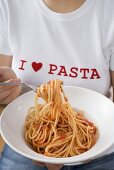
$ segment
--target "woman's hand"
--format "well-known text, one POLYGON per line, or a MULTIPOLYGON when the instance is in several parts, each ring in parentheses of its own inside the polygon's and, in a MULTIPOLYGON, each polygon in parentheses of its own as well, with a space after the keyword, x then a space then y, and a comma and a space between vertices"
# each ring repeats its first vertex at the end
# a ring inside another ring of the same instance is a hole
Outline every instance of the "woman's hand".
POLYGON ((45 167, 49 168, 47 169, 50 170, 59 170, 64 166, 62 165, 58 165, 45 163, 34 161, 33 162, 34 164, 38 166, 45 167))
MULTIPOLYGON (((22 87, 20 86, 0 86, 0 104, 7 104, 11 102, 20 94, 22 87)), ((6 82, 4 81, 10 82, 14 82, 16 81, 17 82, 21 80, 17 79, 16 75, 13 70, 9 67, 4 66, 0 66, 0 82, 6 82)))
POLYGON ((49 170, 60 170, 61 169, 63 165, 48 164, 47 163, 45 164, 48 169, 49 170))

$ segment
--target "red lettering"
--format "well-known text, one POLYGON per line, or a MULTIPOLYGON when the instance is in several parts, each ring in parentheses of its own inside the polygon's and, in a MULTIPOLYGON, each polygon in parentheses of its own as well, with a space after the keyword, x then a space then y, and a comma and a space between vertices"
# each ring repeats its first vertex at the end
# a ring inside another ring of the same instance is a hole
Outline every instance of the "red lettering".
POLYGON ((21 70, 25 70, 24 67, 24 66, 27 61, 23 60, 19 60, 21 61, 21 66, 18 68, 21 70))
POLYGON ((57 66, 53 64, 50 64, 50 69, 48 73, 50 74, 54 74, 54 70, 55 72, 57 70, 57 66))
POLYGON ((84 79, 88 79, 87 75, 85 74, 89 73, 89 69, 87 68, 81 68, 80 71, 80 73, 83 73, 83 76, 80 78, 84 79))
POLYGON ((58 75, 62 75, 63 73, 63 76, 68 76, 68 75, 64 66, 60 66, 60 70, 58 74, 58 75))
POLYGON ((91 69, 92 73, 90 79, 96 79, 94 78, 99 79, 100 77, 100 76, 97 71, 96 69, 91 69))
POLYGON ((74 67, 73 66, 70 70, 71 74, 70 72, 69 77, 73 77, 74 78, 78 76, 77 72, 78 70, 78 68, 74 67))

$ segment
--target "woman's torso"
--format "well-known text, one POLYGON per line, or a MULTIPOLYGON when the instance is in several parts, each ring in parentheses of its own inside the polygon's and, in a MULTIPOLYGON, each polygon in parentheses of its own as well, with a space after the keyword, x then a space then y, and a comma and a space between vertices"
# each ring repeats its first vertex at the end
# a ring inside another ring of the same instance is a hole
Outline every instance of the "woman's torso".
MULTIPOLYGON (((107 0, 102 7, 104 1, 88 0, 77 10, 71 13, 64 14, 56 13, 52 11, 46 7, 42 0, 36 1, 38 0, 30 1, 25 0, 22 2, 17 0, 15 1, 11 0, 10 3, 7 0, 7 5, 8 17, 6 25, 8 29, 8 35, 10 47, 13 55, 13 61, 12 66, 16 73, 18 77, 22 79, 22 81, 32 84, 43 83, 49 80, 54 79, 59 79, 63 80, 65 85, 72 85, 84 87, 94 90, 105 95, 110 87, 110 64, 111 46, 112 40, 109 36, 110 29, 105 28, 105 20, 103 19, 105 7, 107 0), (105 32, 107 33, 105 36, 105 32)), ((109 24, 112 24, 110 19, 109 24)))

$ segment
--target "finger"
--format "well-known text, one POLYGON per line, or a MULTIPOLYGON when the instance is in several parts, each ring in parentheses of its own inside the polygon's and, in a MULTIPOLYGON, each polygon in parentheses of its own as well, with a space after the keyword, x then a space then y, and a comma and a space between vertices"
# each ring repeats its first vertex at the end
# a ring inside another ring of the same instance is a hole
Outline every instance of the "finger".
POLYGON ((19 96, 21 92, 22 88, 20 85, 19 87, 15 87, 11 90, 9 95, 0 101, 0 104, 7 104, 11 102, 17 98, 17 96, 19 96))
POLYGON ((1 90, 5 89, 3 90, 5 91, 0 91, 0 101, 7 97, 13 92, 16 87, 11 87, 11 88, 6 90, 6 88, 0 89, 1 90))
POLYGON ((64 166, 62 165, 49 164, 46 163, 46 168, 47 166, 48 170, 59 170, 64 166))
POLYGON ((111 96, 111 92, 109 90, 106 95, 107 98, 110 98, 111 96))
POLYGON ((36 161, 33 160, 33 164, 34 164, 41 167, 45 167, 46 166, 45 163, 40 162, 36 161))
POLYGON ((13 79, 17 78, 15 73, 14 72, 10 67, 4 66, 0 66, 0 82, 2 82, 9 79, 13 79))
MULTIPOLYGON (((7 85, 3 85, 1 86, 0 87, 0 93, 11 89, 14 87, 16 87, 16 84, 15 86, 7 85)), ((19 79, 11 79, 7 81, 4 82, 16 82, 14 83, 18 82, 17 83, 22 81, 19 79)), ((18 86, 18 85, 17 84, 17 86, 18 86)))

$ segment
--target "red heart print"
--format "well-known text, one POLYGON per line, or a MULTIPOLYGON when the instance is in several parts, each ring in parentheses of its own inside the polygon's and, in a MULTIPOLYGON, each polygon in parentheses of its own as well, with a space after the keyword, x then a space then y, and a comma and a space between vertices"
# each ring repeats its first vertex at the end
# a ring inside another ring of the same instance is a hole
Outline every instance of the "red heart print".
POLYGON ((39 63, 33 62, 32 65, 33 70, 36 72, 38 71, 42 68, 43 64, 41 63, 39 63))

